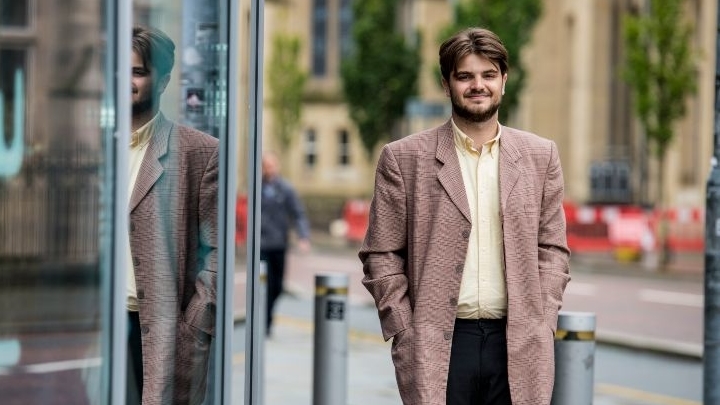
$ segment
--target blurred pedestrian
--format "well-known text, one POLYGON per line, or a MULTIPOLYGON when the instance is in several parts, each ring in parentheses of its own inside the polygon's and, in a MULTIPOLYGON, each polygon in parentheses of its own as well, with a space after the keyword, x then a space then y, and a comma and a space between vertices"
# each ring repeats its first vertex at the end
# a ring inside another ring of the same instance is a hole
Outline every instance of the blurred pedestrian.
POLYGON ((289 245, 289 239, 291 228, 295 228, 298 237, 297 242, 299 250, 306 253, 310 248, 310 232, 309 225, 304 208, 293 187, 280 174, 281 166, 278 156, 273 152, 267 151, 262 154, 261 216, 261 230, 260 259, 266 263, 267 273, 267 291, 266 330, 267 336, 271 335, 274 307, 277 300, 283 291, 286 256, 289 245))
POLYGON ((363 283, 375 299, 384 338, 393 339, 391 351, 403 404, 414 405, 444 404, 549 405, 554 381, 554 334, 564 291, 569 278, 569 260, 562 203, 565 184, 555 142, 498 123, 498 112, 508 75, 508 54, 500 39, 492 31, 472 27, 457 33, 440 45, 439 56, 443 88, 452 105, 452 116, 444 124, 384 145, 378 162, 368 232, 359 253, 364 273, 363 283))
POLYGON ((201 404, 206 392, 210 341, 215 332, 217 263, 216 253, 217 215, 218 141, 211 136, 169 120, 159 111, 159 100, 169 81, 175 57, 175 45, 167 35, 154 28, 134 27, 132 35, 132 132, 130 148, 129 219, 129 234, 127 304, 129 321, 127 397, 127 404, 201 404))

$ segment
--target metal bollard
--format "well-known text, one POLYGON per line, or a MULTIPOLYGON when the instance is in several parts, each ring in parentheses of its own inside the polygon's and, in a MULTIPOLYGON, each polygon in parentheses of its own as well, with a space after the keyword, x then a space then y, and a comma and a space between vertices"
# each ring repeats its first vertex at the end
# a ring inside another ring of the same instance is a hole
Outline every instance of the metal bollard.
POLYGON ((558 318, 558 325, 555 337, 555 381, 551 405, 592 405, 594 396, 594 380, 595 338, 596 317, 594 313, 578 312, 568 312, 560 311, 558 318))
POLYGON ((344 274, 315 275, 315 301, 313 385, 313 405, 339 405, 346 404, 347 390, 348 329, 347 316, 348 276, 344 274))

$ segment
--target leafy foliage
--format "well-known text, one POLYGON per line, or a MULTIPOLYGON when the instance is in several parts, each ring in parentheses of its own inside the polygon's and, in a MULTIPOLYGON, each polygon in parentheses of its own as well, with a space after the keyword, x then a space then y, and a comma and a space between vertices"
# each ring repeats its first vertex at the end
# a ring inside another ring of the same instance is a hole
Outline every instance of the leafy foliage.
POLYGON ((353 5, 354 22, 352 32, 354 43, 351 53, 341 64, 341 74, 345 98, 349 105, 351 119, 357 125, 364 148, 369 159, 376 146, 381 140, 390 138, 392 129, 398 119, 404 115, 405 105, 408 99, 416 94, 420 63, 418 48, 409 45, 396 27, 397 0, 354 0, 353 5))
POLYGON ((656 156, 662 160, 673 137, 673 123, 684 115, 686 111, 685 98, 696 91, 696 60, 691 47, 693 29, 689 23, 682 21, 681 0, 650 0, 650 12, 637 15, 626 15, 623 21, 623 28, 626 47, 626 64, 623 76, 632 90, 634 108, 649 140, 654 143, 656 156))
POLYGON ((271 59, 268 67, 269 106, 271 111, 276 138, 279 142, 283 151, 288 149, 293 139, 293 133, 297 128, 300 122, 304 85, 307 79, 307 74, 299 68, 299 60, 301 48, 300 38, 279 34, 273 38, 271 59))
POLYGON ((509 54, 508 63, 509 67, 508 80, 506 84, 506 90, 499 113, 499 121, 507 122, 508 116, 518 107, 520 94, 524 86, 526 74, 521 58, 521 49, 531 40, 532 29, 541 15, 542 11, 542 0, 465 0, 456 3, 453 22, 441 32, 440 43, 462 29, 470 27, 481 27, 491 30, 500 37, 509 54))

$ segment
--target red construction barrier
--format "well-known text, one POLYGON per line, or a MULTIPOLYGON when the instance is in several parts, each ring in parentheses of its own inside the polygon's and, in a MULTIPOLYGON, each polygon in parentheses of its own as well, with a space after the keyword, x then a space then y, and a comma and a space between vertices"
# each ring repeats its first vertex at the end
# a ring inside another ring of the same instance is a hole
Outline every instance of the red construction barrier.
POLYGON ((690 208, 685 207, 669 209, 664 212, 664 218, 667 222, 666 246, 672 251, 681 252, 693 252, 704 251, 705 227, 705 217, 704 210, 699 208, 690 208))
POLYGON ((369 217, 370 202, 366 200, 353 199, 346 202, 343 209, 343 218, 347 226, 345 236, 348 241, 355 242, 362 242, 368 227, 369 217))
MULTIPOLYGON (((657 249, 657 239, 660 214, 656 211, 647 211, 638 206, 622 205, 577 206, 571 202, 566 202, 564 206, 567 224, 567 238, 570 249, 577 253, 604 252, 615 252, 619 249, 638 251, 649 251, 657 249)), ((665 211, 663 217, 667 222, 666 245, 671 251, 682 252, 696 252, 704 250, 704 213, 702 209, 694 208, 674 208, 665 211)))
POLYGON ((247 242, 247 195, 238 195, 236 201, 236 211, 235 242, 236 246, 243 245, 247 242))

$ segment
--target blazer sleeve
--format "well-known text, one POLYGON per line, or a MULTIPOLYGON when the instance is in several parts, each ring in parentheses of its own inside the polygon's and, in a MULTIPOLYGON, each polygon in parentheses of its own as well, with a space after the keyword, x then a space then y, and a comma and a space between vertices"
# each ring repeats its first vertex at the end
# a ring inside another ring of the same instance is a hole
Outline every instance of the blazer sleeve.
POLYGON ((389 339, 409 326, 412 312, 408 291, 408 278, 406 274, 407 258, 407 214, 406 204, 407 196, 404 181, 398 163, 389 147, 385 146, 382 151, 376 171, 374 194, 370 209, 368 230, 358 256, 363 264, 364 277, 362 282, 374 299, 377 309, 384 339, 389 339))
POLYGON ((215 328, 217 285, 217 237, 218 175, 218 147, 216 146, 204 170, 200 184, 199 197, 199 237, 198 256, 201 269, 195 280, 195 294, 191 298, 185 313, 185 318, 190 325, 214 337, 215 328))
POLYGON ((551 142, 549 162, 546 173, 546 179, 543 190, 538 239, 539 274, 544 305, 544 311, 547 324, 554 331, 556 330, 558 313, 562 305, 563 294, 566 286, 570 279, 569 270, 569 264, 570 252, 567 246, 565 217, 562 204, 564 196, 564 183, 563 174, 556 144, 551 142))

